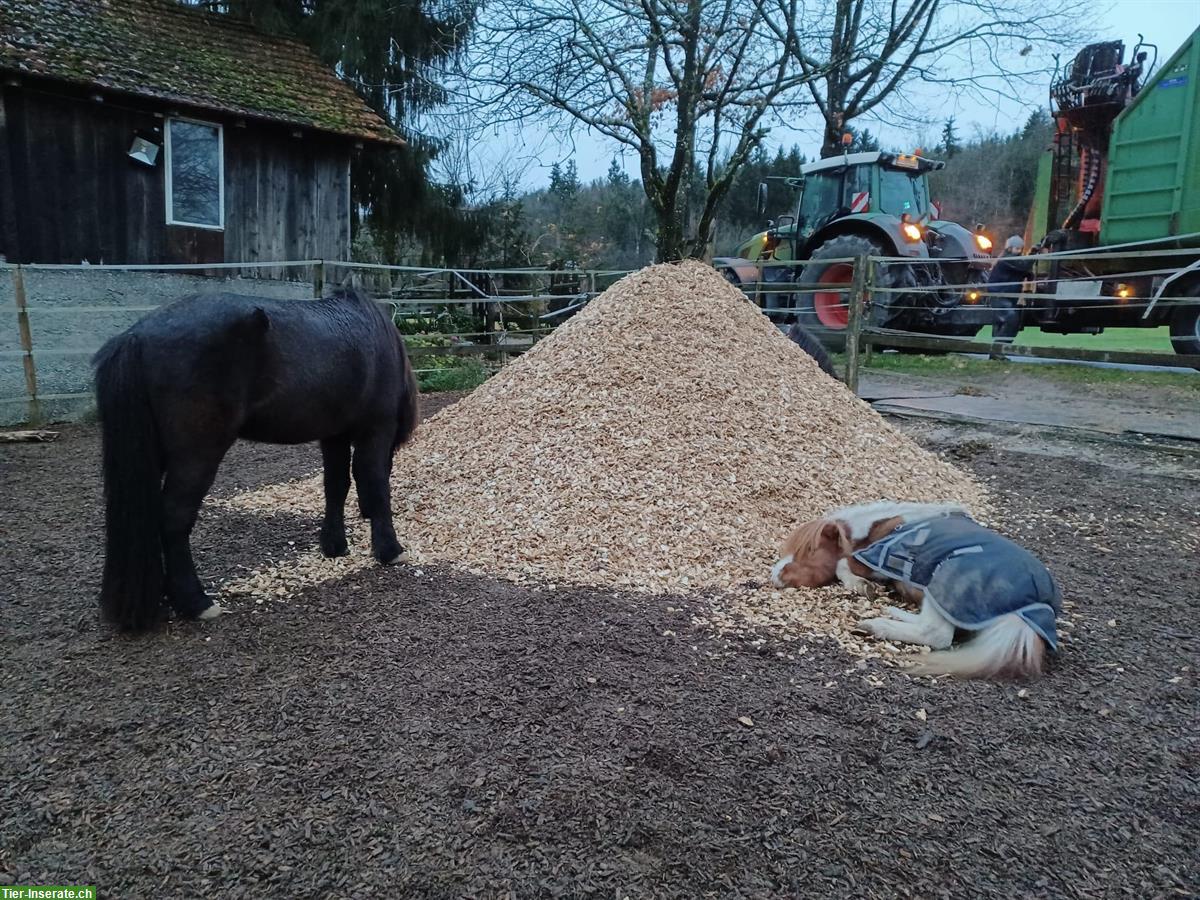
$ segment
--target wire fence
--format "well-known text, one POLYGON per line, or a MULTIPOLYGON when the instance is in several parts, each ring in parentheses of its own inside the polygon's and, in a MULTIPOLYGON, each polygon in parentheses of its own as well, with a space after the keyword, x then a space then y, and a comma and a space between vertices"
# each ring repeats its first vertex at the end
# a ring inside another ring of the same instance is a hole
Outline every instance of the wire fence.
MULTIPOLYGON (((222 290, 249 295, 300 300, 324 296, 335 286, 353 285, 388 307, 407 342, 419 376, 466 364, 493 370, 528 349, 626 273, 617 270, 435 268, 319 260, 189 265, 0 265, 0 308, 15 312, 0 329, 0 425, 76 418, 92 399, 91 355, 107 340, 163 304, 189 294, 222 290)), ((972 269, 966 261, 860 256, 808 262, 762 261, 725 273, 782 329, 797 321, 847 349, 847 383, 856 388, 863 359, 877 349, 979 353, 995 357, 1026 356, 1096 362, 1200 368, 1200 354, 1186 352, 1200 343, 1200 250, 1022 256, 1024 269, 1011 279, 989 284, 987 269, 972 269), (1178 342, 1177 354, 1016 345, 1009 340, 977 341, 979 330, 1005 322, 1068 333, 1114 327, 1171 325, 1173 332, 1194 318, 1195 343, 1178 342)))
POLYGON ((1001 360, 1016 357, 1049 358, 1083 362, 1200 368, 1200 249, 1169 249, 1048 254, 992 260, 981 266, 962 259, 861 256, 799 262, 787 260, 762 261, 726 272, 774 321, 785 327, 795 322, 846 348, 848 385, 856 389, 863 358, 878 348, 936 353, 977 353, 1001 360), (1014 341, 1022 327, 1033 327, 1055 334, 1098 333, 1109 328, 1140 328, 1169 326, 1173 352, 1020 345, 1014 341), (990 326, 994 332, 992 341, 978 341, 979 332, 990 326))
POLYGON ((379 265, 314 259, 264 262, 187 265, 0 265, 0 308, 13 311, 0 328, 0 425, 71 420, 86 412, 93 402, 91 357, 109 339, 161 305, 190 294, 222 291, 280 299, 303 300, 323 296, 339 285, 359 288, 388 308, 406 338, 419 377, 467 363, 492 370, 533 346, 558 324, 625 273, 606 270, 541 269, 484 270, 379 265))

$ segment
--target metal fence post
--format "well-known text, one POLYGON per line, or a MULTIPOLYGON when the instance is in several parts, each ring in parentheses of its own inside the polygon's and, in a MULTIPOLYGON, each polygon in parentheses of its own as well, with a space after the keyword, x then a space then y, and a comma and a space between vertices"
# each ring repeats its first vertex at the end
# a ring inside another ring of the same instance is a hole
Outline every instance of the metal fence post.
POLYGON ((36 368, 33 353, 33 344, 27 309, 27 300, 24 283, 22 266, 18 265, 13 270, 12 277, 20 344, 22 350, 26 392, 28 396, 28 420, 31 425, 42 425, 42 417, 38 395, 36 368))
POLYGON ((855 261, 851 286, 847 299, 848 307, 848 324, 846 336, 846 384, 856 395, 858 391, 860 360, 860 346, 864 304, 866 293, 873 284, 873 261, 868 256, 858 256, 855 261))

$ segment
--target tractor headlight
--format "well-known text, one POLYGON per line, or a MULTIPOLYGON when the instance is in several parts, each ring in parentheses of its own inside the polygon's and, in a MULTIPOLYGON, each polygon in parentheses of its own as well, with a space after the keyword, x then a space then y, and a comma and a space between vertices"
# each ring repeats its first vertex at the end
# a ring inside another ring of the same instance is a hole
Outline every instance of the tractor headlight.
POLYGON ((987 235, 980 233, 976 233, 974 236, 975 243, 981 252, 990 253, 993 247, 993 242, 987 235))
POLYGON ((904 237, 911 242, 918 242, 922 240, 922 232, 920 227, 915 224, 906 222, 901 226, 904 237))

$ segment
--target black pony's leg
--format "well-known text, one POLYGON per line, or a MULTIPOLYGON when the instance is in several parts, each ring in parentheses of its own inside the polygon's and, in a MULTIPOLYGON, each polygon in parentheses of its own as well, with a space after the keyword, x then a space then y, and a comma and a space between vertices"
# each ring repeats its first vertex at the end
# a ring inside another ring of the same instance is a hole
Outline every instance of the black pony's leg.
POLYGON ((209 617, 221 611, 205 593, 196 573, 190 547, 190 536, 204 498, 212 484, 226 449, 210 449, 203 452, 193 451, 188 460, 168 465, 162 496, 162 539, 166 573, 168 602, 180 617, 190 618, 209 617))
POLYGON ((320 441, 324 469, 325 514, 320 534, 320 545, 323 555, 331 558, 347 555, 348 549, 344 519, 344 510, 351 479, 351 444, 349 438, 336 438, 320 441))
POLYGON ((371 524, 372 554, 382 564, 390 565, 400 561, 404 551, 395 534, 391 512, 390 481, 394 435, 389 433, 373 434, 354 443, 353 472, 361 511, 371 524))

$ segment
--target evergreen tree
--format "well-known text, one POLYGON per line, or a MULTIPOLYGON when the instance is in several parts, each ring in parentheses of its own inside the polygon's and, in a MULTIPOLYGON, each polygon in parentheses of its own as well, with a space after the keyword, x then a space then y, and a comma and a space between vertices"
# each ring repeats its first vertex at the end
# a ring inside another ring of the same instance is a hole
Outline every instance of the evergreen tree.
POLYGON ((573 159, 568 161, 565 167, 556 162, 552 165, 549 190, 552 195, 563 201, 570 201, 578 194, 580 187, 575 163, 573 159))
POLYGON ((498 227, 496 231, 501 268, 513 268, 528 265, 529 239, 525 224, 524 206, 512 185, 506 185, 505 190, 499 202, 497 211, 498 227))
POLYGON ((952 115, 945 122, 941 135, 940 145, 941 151, 946 159, 951 159, 958 154, 961 149, 955 126, 955 119, 952 115))
POLYGON ((611 162, 606 177, 606 181, 609 187, 615 189, 620 189, 629 185, 631 180, 620 164, 618 159, 614 157, 611 162))
POLYGON ((431 185, 428 170, 440 147, 439 142, 414 127, 416 117, 446 102, 448 96, 435 78, 438 67, 461 52, 475 22, 479 0, 296 0, 180 0, 249 20, 266 31, 298 37, 307 44, 408 142, 404 148, 386 149, 370 146, 354 156, 352 215, 365 211, 376 244, 394 247, 402 234, 417 234, 453 245, 472 238, 474 227, 455 213, 464 199, 461 188, 431 185), (463 234, 449 233, 462 226, 463 234))
POLYGON ((1027 140, 1044 136, 1048 137, 1052 126, 1049 114, 1043 109, 1039 107, 1031 112, 1022 130, 1022 137, 1027 140))
POLYGON ((599 239, 610 249, 605 263, 620 267, 636 265, 639 261, 636 257, 636 247, 639 227, 640 187, 633 184, 616 157, 611 163, 604 182, 595 187, 601 214, 602 232, 599 239))
POLYGON ((877 151, 882 149, 878 140, 867 128, 861 131, 849 126, 845 128, 845 132, 851 134, 852 140, 848 148, 848 152, 868 152, 877 151))

